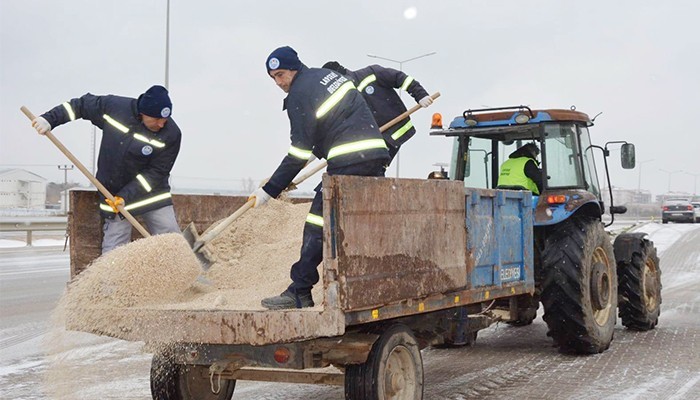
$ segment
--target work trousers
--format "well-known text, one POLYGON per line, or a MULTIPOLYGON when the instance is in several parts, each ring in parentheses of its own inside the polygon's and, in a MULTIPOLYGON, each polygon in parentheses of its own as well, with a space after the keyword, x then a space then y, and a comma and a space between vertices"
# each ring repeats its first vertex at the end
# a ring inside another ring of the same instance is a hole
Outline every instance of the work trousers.
MULTIPOLYGON (((323 209, 322 182, 315 189, 316 193, 311 206, 304 228, 300 259, 292 265, 290 276, 293 283, 287 288, 290 292, 298 294, 309 294, 312 288, 319 280, 318 267, 323 258, 323 209)), ((379 176, 383 176, 387 159, 380 159, 353 165, 326 170, 329 175, 379 176)))
MULTIPOLYGON (((119 216, 104 219, 103 229, 102 254, 104 254, 119 246, 129 243, 131 239, 132 229, 131 223, 127 220, 123 219, 119 216)), ((180 229, 176 219, 173 206, 169 205, 158 209, 147 212, 141 215, 150 234, 154 235, 168 233, 179 233, 180 229)))

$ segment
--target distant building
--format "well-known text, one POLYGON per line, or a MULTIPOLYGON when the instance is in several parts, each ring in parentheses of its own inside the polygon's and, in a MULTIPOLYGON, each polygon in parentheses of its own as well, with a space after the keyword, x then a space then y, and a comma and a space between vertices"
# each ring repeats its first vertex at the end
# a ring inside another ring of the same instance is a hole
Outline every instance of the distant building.
POLYGON ((694 197, 692 194, 684 192, 667 192, 669 193, 662 194, 657 196, 657 202, 662 204, 665 200, 670 199, 682 199, 690 201, 693 201, 694 197))
MULTIPOLYGON (((615 205, 638 204, 651 204, 652 195, 650 191, 644 190, 636 191, 638 190, 624 189, 613 187, 613 196, 615 205)), ((609 202, 610 194, 609 188, 605 187, 601 192, 602 200, 605 202, 609 202)))
POLYGON ((23 169, 0 169, 0 209, 18 208, 33 209, 44 209, 46 201, 46 191, 47 179, 23 169))

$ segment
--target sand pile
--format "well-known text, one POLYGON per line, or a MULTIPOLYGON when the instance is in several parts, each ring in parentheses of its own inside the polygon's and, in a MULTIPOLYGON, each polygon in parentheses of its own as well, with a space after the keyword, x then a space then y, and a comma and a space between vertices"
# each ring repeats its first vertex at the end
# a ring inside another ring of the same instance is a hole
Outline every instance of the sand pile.
MULTIPOLYGON (((139 240, 118 248, 97 259, 72 283, 62 302, 69 311, 70 320, 89 326, 90 321, 79 313, 88 303, 90 309, 104 309, 103 320, 111 310, 123 307, 177 309, 263 310, 259 303, 263 298, 280 294, 290 283, 289 273, 291 265, 298 259, 305 219, 310 204, 293 204, 285 201, 271 200, 267 207, 249 210, 208 246, 217 261, 205 275, 212 285, 207 287, 196 282, 202 270, 196 258, 184 238, 178 234, 159 235, 139 240)), ((318 283, 313 294, 317 306, 322 303, 322 283, 318 283)))

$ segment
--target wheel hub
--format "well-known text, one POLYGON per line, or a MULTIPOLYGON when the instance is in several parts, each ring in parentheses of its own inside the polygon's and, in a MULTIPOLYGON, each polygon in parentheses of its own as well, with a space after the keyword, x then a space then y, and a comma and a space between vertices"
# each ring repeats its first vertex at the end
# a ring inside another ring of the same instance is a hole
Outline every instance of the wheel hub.
POLYGON ((649 262, 647 262, 644 267, 643 282, 644 296, 644 300, 647 308, 652 309, 657 306, 657 294, 659 290, 658 285, 660 284, 656 278, 656 272, 654 266, 649 262))
POLYGON ((597 261, 593 266, 590 281, 591 302, 594 310, 602 310, 607 307, 610 297, 610 277, 608 274, 606 265, 597 261))

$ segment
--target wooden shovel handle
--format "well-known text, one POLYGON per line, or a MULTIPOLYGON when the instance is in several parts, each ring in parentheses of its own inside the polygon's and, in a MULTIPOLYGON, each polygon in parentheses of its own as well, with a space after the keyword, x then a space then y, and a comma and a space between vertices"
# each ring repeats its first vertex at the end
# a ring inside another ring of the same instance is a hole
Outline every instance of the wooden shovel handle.
MULTIPOLYGON (((106 198, 114 202, 115 198, 85 167, 50 131, 45 134, 53 143, 90 181, 106 198)), ((150 235, 146 229, 125 209, 123 205, 119 205, 118 208, 119 212, 135 227, 143 237, 149 237, 150 235)), ((34 114, 24 106, 23 105, 20 109, 32 122, 35 118, 34 114)))

